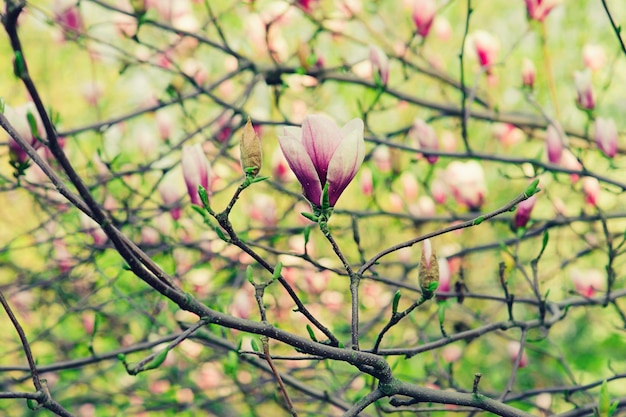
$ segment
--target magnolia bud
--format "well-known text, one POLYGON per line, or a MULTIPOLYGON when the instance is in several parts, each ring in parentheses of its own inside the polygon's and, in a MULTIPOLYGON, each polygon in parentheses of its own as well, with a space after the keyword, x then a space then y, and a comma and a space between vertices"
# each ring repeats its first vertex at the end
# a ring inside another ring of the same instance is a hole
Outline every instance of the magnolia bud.
POLYGON ((262 150, 260 138, 255 131, 249 117, 248 120, 244 127, 240 144, 241 157, 241 165, 244 171, 250 170, 252 176, 256 176, 258 173, 262 165, 262 150))
POLYGON ((525 58, 522 63, 522 68, 521 72, 523 85, 531 90, 533 88, 536 76, 536 72, 535 67, 532 61, 527 58, 525 58))
POLYGON ((419 268, 419 283, 423 298, 428 299, 432 298, 439 284, 439 264, 435 252, 432 247, 430 240, 426 239, 423 243, 421 260, 419 268))

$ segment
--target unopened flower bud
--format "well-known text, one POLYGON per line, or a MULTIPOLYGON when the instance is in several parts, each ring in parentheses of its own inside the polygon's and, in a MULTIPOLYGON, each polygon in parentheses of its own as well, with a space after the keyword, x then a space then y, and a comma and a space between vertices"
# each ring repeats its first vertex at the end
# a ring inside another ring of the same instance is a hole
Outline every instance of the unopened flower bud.
POLYGON ((595 107, 595 102, 591 75, 592 77, 591 71, 588 69, 584 71, 578 71, 574 73, 574 83, 576 88, 577 94, 577 102, 578 106, 584 110, 593 110, 595 107))
POLYGON ((513 220, 513 225, 516 230, 520 228, 525 227, 528 222, 530 218, 531 213, 535 205, 537 198, 536 194, 519 204, 513 220))
POLYGON ((423 299, 429 299, 433 297, 439 284, 439 264, 435 252, 432 247, 430 240, 428 239, 423 241, 421 260, 419 268, 419 283, 423 299))
POLYGON ((535 67, 532 61, 527 58, 525 58, 522 63, 522 67, 521 72, 523 86, 529 89, 533 89, 536 76, 536 72, 535 67))
POLYGON ((382 85, 386 85, 388 81, 389 77, 389 60, 387 56, 383 50, 379 47, 375 45, 370 45, 370 60, 372 67, 372 72, 378 76, 378 79, 382 85))
POLYGON ((595 123, 595 140, 598 147, 607 157, 612 158, 617 154, 618 135, 617 129, 613 119, 606 119, 598 117, 595 123))
POLYGON ((262 148, 260 139, 253 127, 249 118, 244 127, 240 144, 241 158, 241 165, 245 173, 246 172, 250 172, 253 177, 257 175, 262 165, 262 148))
POLYGON ((550 162, 557 165, 560 161, 563 153, 564 146, 564 142, 561 136, 560 126, 556 126, 552 124, 548 126, 546 133, 546 145, 549 163, 550 162))

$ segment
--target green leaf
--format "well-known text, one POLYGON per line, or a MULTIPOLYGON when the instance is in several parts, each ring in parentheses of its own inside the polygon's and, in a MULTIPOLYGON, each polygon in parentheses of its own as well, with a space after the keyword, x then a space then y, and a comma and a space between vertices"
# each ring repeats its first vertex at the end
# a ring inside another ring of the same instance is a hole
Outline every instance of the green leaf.
POLYGON ((258 352, 257 353, 261 351, 255 338, 251 339, 251 346, 254 352, 258 352))
POLYGON ((14 73, 18 78, 22 78, 26 76, 27 74, 26 70, 26 66, 24 58, 21 52, 19 51, 15 51, 14 64, 14 73))
POLYGON ((5 101, 3 97, 0 97, 0 113, 4 114, 5 108, 5 101))
POLYGON ((199 185, 198 188, 198 194, 205 209, 207 211, 212 214, 212 210, 210 206, 209 201, 208 194, 205 188, 201 185, 199 185))
POLYGON ((475 219, 474 220, 472 224, 473 226, 480 225, 484 220, 484 216, 480 216, 475 219))
POLYGON ((274 270, 272 278, 274 280, 278 279, 281 275, 283 266, 281 262, 278 262, 275 267, 274 270))
POLYGON ((549 233, 547 229, 546 229, 543 234, 542 245, 541 249, 536 259, 539 260, 543 254, 547 246, 549 239, 549 233))
MULTIPOLYGON (((311 228, 310 226, 306 226, 304 229, 303 233, 304 237, 304 244, 305 250, 309 240, 310 236, 311 228)), ((625 233, 625 240, 626 238, 626 231, 625 233)))
POLYGON ((526 197, 530 197, 540 191, 537 187, 539 183, 539 179, 535 179, 527 188, 524 193, 526 197))
POLYGON ((317 342, 319 342, 318 341, 311 326, 308 324, 306 324, 306 329, 312 341, 317 342))
POLYGON ((327 181, 323 189, 322 208, 323 212, 327 211, 330 207, 329 199, 329 195, 328 191, 329 187, 329 183, 327 181))
POLYGON ((254 285, 253 268, 251 265, 248 265, 246 269, 246 277, 249 283, 253 285, 254 285))
POLYGON ((394 295, 392 306, 392 313, 393 315, 397 314, 399 302, 401 298, 401 293, 398 289, 394 295))
POLYGON ((37 404, 34 400, 30 399, 28 399, 26 400, 27 404, 27 407, 31 410, 37 410, 38 408, 37 404))
POLYGON ((169 350, 170 349, 164 349, 161 351, 149 362, 140 370, 137 371, 141 372, 158 368, 165 360, 168 354, 169 350))
POLYGON ((598 417, 610 417, 610 398, 608 390, 608 385, 606 380, 604 380, 601 386, 601 388, 598 403, 598 417))
POLYGON ((299 213, 304 217, 312 221, 317 223, 319 219, 318 217, 313 214, 304 212, 299 213))

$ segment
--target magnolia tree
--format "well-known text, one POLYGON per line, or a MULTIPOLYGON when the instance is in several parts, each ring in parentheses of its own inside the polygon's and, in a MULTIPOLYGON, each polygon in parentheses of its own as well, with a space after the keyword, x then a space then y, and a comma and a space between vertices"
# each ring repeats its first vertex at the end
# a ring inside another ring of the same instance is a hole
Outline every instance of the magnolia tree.
POLYGON ((623 126, 626 47, 619 25, 626 23, 626 6, 618 0, 476 2, 431 0, 382 1, 350 0, 197 1, 137 0, 6 0, 2 17, 4 30, 0 125, 3 130, 0 157, 0 301, 2 305, 0 360, 0 408, 2 415, 76 415, 357 416, 488 413, 503 416, 612 416, 626 408, 625 198, 623 126))

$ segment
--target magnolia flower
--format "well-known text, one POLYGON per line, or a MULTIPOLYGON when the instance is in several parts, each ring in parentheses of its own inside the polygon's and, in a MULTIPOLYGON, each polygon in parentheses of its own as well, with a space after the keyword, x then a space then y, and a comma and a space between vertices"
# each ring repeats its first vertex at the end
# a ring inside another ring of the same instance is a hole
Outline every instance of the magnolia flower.
POLYGON ((581 295, 588 298, 593 296, 598 290, 604 290, 606 279, 603 273, 598 269, 587 269, 589 270, 571 269, 570 275, 576 291, 581 295))
POLYGON ((536 194, 519 204, 513 220, 513 225, 515 229, 525 227, 528 222, 530 218, 531 213, 535 205, 537 198, 536 194))
POLYGON ((520 342, 512 341, 507 344, 507 351, 510 359, 512 363, 515 363, 521 354, 521 358, 519 358, 519 368, 525 368, 528 364, 528 357, 520 342))
MULTIPOLYGON (((439 145, 437 135, 433 127, 421 119, 415 119, 411 131, 412 135, 417 139, 418 145, 421 149, 430 150, 439 150, 439 145)), ((428 155, 425 158, 431 165, 438 161, 438 155, 428 155)))
POLYGON ((528 18, 532 20, 543 21, 554 7, 560 4, 562 0, 525 0, 527 9, 528 18))
POLYGON ((536 70, 533 62, 529 58, 524 58, 522 64, 521 74, 522 78, 522 82, 524 86, 530 89, 534 88, 534 84, 536 76, 536 70))
POLYGON ((201 186, 210 193, 210 186, 211 168, 209 163, 200 144, 196 144, 191 146, 183 146, 181 163, 182 165, 183 175, 192 204, 200 206, 202 205, 198 192, 198 187, 201 186))
POLYGON ((583 191, 585 198, 585 202, 593 206, 597 206, 598 201, 601 190, 599 182, 596 177, 584 177, 582 181, 583 191))
POLYGON ((372 73, 378 74, 379 80, 382 85, 386 85, 388 81, 389 77, 389 60, 387 56, 383 50, 379 47, 375 45, 370 45, 370 60, 372 67, 372 73))
POLYGON ((606 119, 598 117, 595 123, 595 140, 598 147, 607 157, 612 158, 616 155, 617 151, 618 134, 615 122, 611 119, 606 119))
POLYGON ((484 202, 487 192, 485 176, 482 166, 476 161, 471 160, 466 162, 456 161, 451 162, 443 173, 441 178, 446 186, 449 193, 455 198, 458 203, 466 205, 471 210, 476 210, 480 208, 484 202))
POLYGON ((549 163, 558 164, 562 157, 564 147, 564 143, 559 128, 551 124, 548 127, 546 133, 546 145, 549 163))
POLYGON ((473 34, 471 40, 481 66, 486 69, 487 74, 491 74, 491 67, 495 64, 500 47, 498 39, 488 32, 480 30, 473 34))
POLYGON ((363 134, 364 125, 362 120, 354 119, 348 122, 344 127, 340 128, 329 117, 321 115, 310 115, 304 118, 301 128, 288 126, 284 128, 284 134, 279 137, 279 143, 290 167, 301 184, 304 196, 316 207, 322 207, 323 191, 324 187, 328 186, 329 205, 333 208, 339 197, 356 174, 364 159, 365 153, 365 146, 363 134))
POLYGON ((601 69, 604 65, 606 61, 606 53, 601 45, 593 44, 586 44, 582 50, 582 56, 584 65, 592 71, 597 71, 601 69))
POLYGON ((436 5, 434 0, 415 0, 414 7, 412 17, 417 30, 417 34, 423 37, 426 37, 430 31, 435 16, 436 10, 436 5))
POLYGON ((595 102, 592 83, 591 76, 591 71, 588 69, 584 71, 576 71, 574 74, 574 83, 576 88, 577 94, 577 103, 582 109, 589 110, 593 110, 595 107, 595 102))

